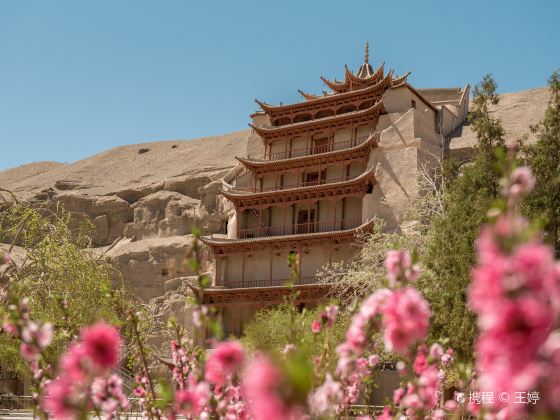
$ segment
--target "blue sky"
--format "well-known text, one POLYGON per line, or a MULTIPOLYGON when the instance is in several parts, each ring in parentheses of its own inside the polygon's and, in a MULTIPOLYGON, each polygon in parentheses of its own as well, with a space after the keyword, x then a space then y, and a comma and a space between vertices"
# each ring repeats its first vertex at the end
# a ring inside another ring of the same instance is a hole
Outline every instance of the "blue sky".
POLYGON ((255 108, 254 97, 270 103, 298 101, 297 89, 318 93, 324 88, 318 76, 342 77, 345 62, 354 69, 362 62, 364 41, 370 41, 370 63, 384 61, 399 74, 412 70, 411 83, 418 87, 460 86, 479 81, 486 72, 494 74, 501 92, 544 86, 551 72, 560 66, 560 1, 506 1, 376 1, 254 1, 104 0, 88 1, 0 0, 0 169, 40 160, 71 162, 119 145, 166 139, 187 139, 245 129, 255 108))

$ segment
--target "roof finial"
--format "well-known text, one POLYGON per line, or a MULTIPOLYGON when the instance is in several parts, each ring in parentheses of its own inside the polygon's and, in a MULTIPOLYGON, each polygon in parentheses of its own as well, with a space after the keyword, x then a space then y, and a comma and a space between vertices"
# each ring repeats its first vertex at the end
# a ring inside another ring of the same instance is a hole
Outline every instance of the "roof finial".
POLYGON ((369 64, 369 45, 368 41, 366 41, 365 46, 365 52, 364 59, 364 63, 369 64))

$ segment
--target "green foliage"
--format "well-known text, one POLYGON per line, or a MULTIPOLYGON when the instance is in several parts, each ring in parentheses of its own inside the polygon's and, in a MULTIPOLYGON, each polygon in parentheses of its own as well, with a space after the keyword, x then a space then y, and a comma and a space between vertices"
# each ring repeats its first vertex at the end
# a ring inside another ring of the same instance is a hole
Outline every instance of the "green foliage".
POLYGON ((422 257, 423 267, 427 269, 419 284, 421 290, 430 303, 432 311, 431 328, 431 340, 449 337, 449 344, 465 358, 472 358, 472 345, 475 332, 475 318, 467 306, 467 288, 470 282, 470 271, 475 261, 475 241, 488 210, 499 194, 500 163, 503 157, 504 133, 499 121, 493 118, 489 107, 498 103, 499 99, 496 94, 496 85, 491 76, 487 75, 474 89, 473 108, 469 118, 479 141, 473 162, 461 168, 460 173, 456 173, 454 179, 447 180, 447 190, 443 200, 445 210, 441 216, 435 217, 429 234, 425 253, 422 257))
POLYGON ((536 185, 534 191, 527 197, 524 207, 525 212, 530 219, 541 219, 545 233, 545 239, 555 247, 557 255, 560 255, 560 71, 555 71, 549 79, 549 87, 551 95, 550 101, 542 123, 533 129, 537 133, 538 141, 533 145, 527 146, 524 150, 529 164, 536 178, 536 185))
MULTIPOLYGON (((242 344, 250 351, 259 351, 281 359, 282 353, 287 344, 294 344, 298 349, 298 354, 306 360, 310 360, 314 357, 319 355, 323 349, 324 344, 322 339, 312 333, 311 326, 313 320, 319 319, 322 307, 309 310, 304 309, 302 313, 298 313, 296 308, 290 304, 284 304, 279 306, 258 311, 252 321, 245 326, 242 344)), ((343 315, 338 317, 332 329, 326 329, 320 334, 327 334, 326 341, 333 354, 337 344, 343 341, 348 325, 348 318, 343 315)))
MULTIPOLYGON (((87 249, 90 244, 89 236, 92 231, 92 225, 85 220, 76 224, 71 219, 71 215, 62 208, 49 209, 18 202, 12 196, 0 209, 0 242, 13 245, 12 254, 18 248, 19 258, 14 258, 14 265, 0 277, 0 283, 15 290, 19 296, 28 296, 32 319, 52 322, 57 333, 47 356, 50 362, 54 362, 72 338, 78 334, 81 327, 92 323, 101 318, 127 329, 123 323, 124 316, 112 303, 114 299, 119 300, 124 308, 126 300, 122 288, 112 288, 112 279, 120 278, 108 262, 87 249)), ((0 360, 21 375, 25 371, 18 350, 19 343, 4 333, 0 333, 0 360)), ((4 317, 5 308, 0 308, 0 320, 4 317)))

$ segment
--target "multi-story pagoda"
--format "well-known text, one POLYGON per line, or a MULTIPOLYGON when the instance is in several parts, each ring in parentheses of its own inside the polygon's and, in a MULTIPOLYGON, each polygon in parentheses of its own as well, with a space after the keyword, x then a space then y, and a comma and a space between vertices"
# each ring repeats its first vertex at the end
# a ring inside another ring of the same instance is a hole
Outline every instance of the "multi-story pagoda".
POLYGON ((299 290, 299 304, 316 304, 329 290, 329 284, 316 284, 316 272, 327 264, 351 260, 359 250, 354 238, 360 233, 371 231, 375 219, 382 220, 388 229, 397 227, 406 201, 418 193, 418 169, 424 163, 428 164, 441 155, 445 137, 464 121, 468 108, 468 85, 463 89, 414 89, 407 81, 408 73, 399 77, 393 71, 385 72, 383 64, 375 70, 370 66, 367 43, 364 61, 355 74, 346 67, 344 83, 321 78, 332 92, 317 96, 300 91, 304 102, 276 106, 257 101, 262 110, 253 114, 252 131, 248 139, 246 156, 237 158, 241 163, 222 180, 221 194, 232 207, 226 235, 204 236, 202 240, 212 251, 215 267, 214 284, 202 294, 205 302, 222 308, 226 333, 237 334, 258 308, 279 303, 289 291, 284 285, 292 271, 287 259, 290 253, 297 253, 300 269, 294 286, 299 290))

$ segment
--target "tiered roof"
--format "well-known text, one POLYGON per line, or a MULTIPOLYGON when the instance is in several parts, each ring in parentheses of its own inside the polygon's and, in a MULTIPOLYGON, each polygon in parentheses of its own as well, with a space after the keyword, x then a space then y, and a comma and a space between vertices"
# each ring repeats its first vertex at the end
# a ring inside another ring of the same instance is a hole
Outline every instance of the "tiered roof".
POLYGON ((314 131, 345 126, 349 125, 373 120, 378 117, 380 113, 384 110, 383 106, 383 102, 380 100, 369 108, 328 117, 322 118, 278 126, 261 126, 250 124, 258 135, 267 140, 271 140, 284 137, 290 135, 297 135, 314 131))
POLYGON ((273 119, 287 114, 298 113, 303 113, 309 111, 313 111, 327 107, 333 107, 356 102, 362 100, 381 96, 386 89, 393 86, 395 79, 392 70, 387 75, 381 78, 375 83, 368 85, 363 89, 351 91, 335 95, 330 95, 316 96, 312 98, 312 95, 307 94, 300 92, 310 98, 305 102, 286 105, 271 105, 258 100, 255 100, 264 111, 273 119))

